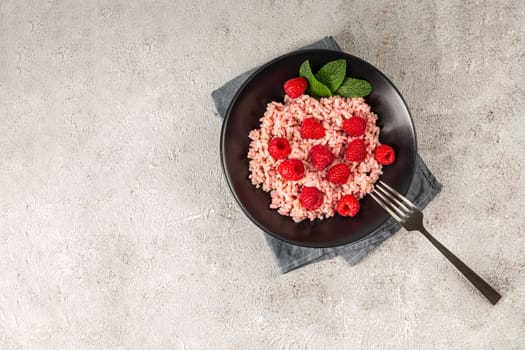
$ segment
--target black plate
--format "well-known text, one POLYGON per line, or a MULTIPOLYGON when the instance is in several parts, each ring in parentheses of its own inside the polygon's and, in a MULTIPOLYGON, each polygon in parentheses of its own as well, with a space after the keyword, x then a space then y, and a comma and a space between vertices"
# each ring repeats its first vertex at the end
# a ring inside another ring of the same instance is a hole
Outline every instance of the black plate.
POLYGON ((415 171, 416 137, 414 126, 408 107, 399 92, 390 80, 376 68, 364 61, 346 53, 328 50, 301 50, 277 58, 258 69, 241 87, 232 101, 226 114, 221 133, 221 161, 226 178, 233 195, 244 212, 257 226, 277 238, 298 245, 312 247, 330 247, 360 240, 379 227, 389 217, 368 195, 360 201, 361 209, 355 218, 346 218, 336 215, 329 219, 311 221, 307 219, 297 224, 290 217, 284 216, 269 208, 270 200, 269 194, 253 186, 248 178, 249 172, 249 161, 247 157, 250 140, 247 136, 251 130, 259 127, 259 119, 265 112, 267 103, 273 100, 283 101, 284 95, 282 86, 285 81, 298 75, 299 65, 308 58, 314 72, 327 62, 342 58, 347 60, 347 75, 368 80, 374 89, 365 100, 379 117, 378 124, 381 128, 380 137, 381 142, 392 145, 396 152, 397 158, 395 164, 383 167, 383 180, 404 194, 407 192, 415 171))

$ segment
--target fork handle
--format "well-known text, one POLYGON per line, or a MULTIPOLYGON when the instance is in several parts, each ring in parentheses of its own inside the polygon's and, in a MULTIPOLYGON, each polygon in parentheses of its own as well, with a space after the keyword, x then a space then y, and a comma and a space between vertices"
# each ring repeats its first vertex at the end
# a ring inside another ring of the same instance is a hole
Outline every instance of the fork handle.
POLYGON ((490 301, 494 305, 498 302, 501 297, 501 295, 484 280, 451 252, 437 240, 423 227, 420 231, 453 265, 490 301))

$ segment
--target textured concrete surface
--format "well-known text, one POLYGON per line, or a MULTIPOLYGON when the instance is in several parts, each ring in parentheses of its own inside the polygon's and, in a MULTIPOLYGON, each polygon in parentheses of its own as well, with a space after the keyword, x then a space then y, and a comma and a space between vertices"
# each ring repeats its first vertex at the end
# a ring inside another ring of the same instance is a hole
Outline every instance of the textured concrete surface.
POLYGON ((523 112, 525 108, 525 3, 521 1, 324 1, 234 1, 222 2, 152 1, 0 1, 0 349, 525 349, 525 201, 523 112), (401 231, 352 269, 338 258, 280 276, 260 233, 237 209, 220 172, 218 148, 220 123, 208 94, 232 76, 325 35, 334 35, 346 51, 364 58, 381 69, 399 86, 414 114, 421 154, 444 185, 444 191, 426 210, 428 230, 501 291, 503 298, 495 308, 485 301, 420 234, 401 231))

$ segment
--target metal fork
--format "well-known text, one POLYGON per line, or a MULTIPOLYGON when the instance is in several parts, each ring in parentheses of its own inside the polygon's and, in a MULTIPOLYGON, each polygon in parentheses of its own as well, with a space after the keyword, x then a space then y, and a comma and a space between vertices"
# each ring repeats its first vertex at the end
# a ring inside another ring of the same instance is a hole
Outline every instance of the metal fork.
POLYGON ((502 296, 485 281, 431 235, 425 228, 423 224, 423 214, 418 208, 407 199, 391 187, 382 181, 379 181, 375 186, 374 192, 370 193, 371 197, 408 231, 420 231, 448 260, 477 288, 494 306, 502 296))

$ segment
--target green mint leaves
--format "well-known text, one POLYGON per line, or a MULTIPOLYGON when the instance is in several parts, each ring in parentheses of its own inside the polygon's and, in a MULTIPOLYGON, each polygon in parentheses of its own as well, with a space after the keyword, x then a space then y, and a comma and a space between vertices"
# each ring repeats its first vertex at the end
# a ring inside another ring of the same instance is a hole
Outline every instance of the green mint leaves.
POLYGON ((349 77, 344 80, 344 81, 335 92, 337 94, 346 97, 362 97, 366 96, 370 94, 372 90, 372 86, 368 81, 349 77))
POLYGON ((300 67, 299 71, 299 75, 304 78, 308 80, 308 90, 313 96, 318 97, 328 97, 332 96, 331 90, 325 85, 317 80, 312 71, 308 60, 306 60, 300 67))
POLYGON ((368 81, 349 77, 346 77, 346 60, 342 59, 338 59, 327 63, 319 69, 319 71, 314 75, 310 66, 309 60, 304 61, 301 65, 298 74, 308 80, 308 92, 315 97, 329 97, 333 95, 338 95, 351 98, 358 97, 363 97, 369 95, 373 88, 368 81))
POLYGON ((346 60, 342 59, 332 61, 324 65, 318 72, 315 76, 318 80, 324 84, 329 88, 331 92, 335 92, 343 82, 346 74, 346 60))

